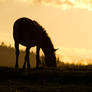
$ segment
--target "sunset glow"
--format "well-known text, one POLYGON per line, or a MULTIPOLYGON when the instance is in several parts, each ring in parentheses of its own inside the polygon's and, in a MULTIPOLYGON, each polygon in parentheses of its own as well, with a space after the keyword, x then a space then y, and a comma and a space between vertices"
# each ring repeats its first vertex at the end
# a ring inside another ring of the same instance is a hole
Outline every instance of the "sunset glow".
MULTIPOLYGON (((92 0, 32 0, 31 4, 38 4, 51 5, 63 8, 63 9, 74 8, 84 8, 90 10, 91 10, 92 6, 92 0)), ((24 0, 27 1, 28 3, 28 0, 24 0)))
MULTIPOLYGON (((92 0, 0 0, 0 12, 1 10, 0 19, 0 44, 3 40, 7 45, 12 44, 12 46, 14 46, 13 35, 12 36, 13 29, 13 25, 16 19, 20 18, 21 17, 27 17, 34 20, 38 21, 45 29, 49 35, 50 36, 55 48, 59 48, 56 53, 57 54, 64 57, 60 59, 62 60, 67 63, 67 62, 77 64, 82 64, 86 65, 88 64, 92 64, 92 60, 88 60, 91 59, 92 59, 92 0), (76 57, 77 57, 77 59, 73 58, 76 57), (70 57, 73 56, 72 58, 70 57), (80 58, 82 59, 79 59, 80 58)), ((21 46, 20 48, 22 48, 21 46)))

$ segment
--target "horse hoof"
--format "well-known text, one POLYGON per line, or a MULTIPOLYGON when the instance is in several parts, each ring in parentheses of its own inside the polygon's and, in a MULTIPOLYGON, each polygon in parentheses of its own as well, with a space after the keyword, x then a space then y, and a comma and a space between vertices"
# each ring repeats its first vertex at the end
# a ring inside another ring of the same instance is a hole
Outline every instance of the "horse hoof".
POLYGON ((39 69, 38 65, 36 68, 37 69, 39 69))
POLYGON ((30 67, 27 67, 28 70, 30 70, 30 67))
POLYGON ((25 67, 24 65, 22 69, 25 69, 25 67))
POLYGON ((17 66, 16 64, 15 69, 18 69, 18 65, 17 66))

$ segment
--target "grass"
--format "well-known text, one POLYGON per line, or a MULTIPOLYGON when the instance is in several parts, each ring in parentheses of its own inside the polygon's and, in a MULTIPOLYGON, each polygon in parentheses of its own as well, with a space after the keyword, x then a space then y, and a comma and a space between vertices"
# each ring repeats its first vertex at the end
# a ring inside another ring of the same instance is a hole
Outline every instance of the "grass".
POLYGON ((44 68, 25 70, 20 69, 16 70, 14 68, 2 67, 0 69, 0 92, 92 92, 92 71, 85 71, 75 70, 77 71, 71 70, 67 70, 56 68, 58 69, 48 68, 44 69, 46 68, 44 68))
MULTIPOLYGON (((92 65, 85 66, 83 65, 65 64, 64 63, 59 61, 59 59, 57 59, 57 67, 59 68, 42 68, 42 67, 38 69, 29 69, 31 70, 24 69, 26 70, 21 69, 15 70, 14 68, 6 67, 0 67, 0 92, 92 92, 92 65)), ((10 54, 11 56, 14 52, 15 53, 13 48, 9 48, 5 46, 1 46, 0 49, 1 47, 0 51, 4 52, 4 55, 5 55, 6 52, 8 54, 6 55, 8 58, 4 58, 6 59, 5 62, 8 64, 6 65, 11 64, 11 63, 7 63, 8 61, 10 62, 10 60, 13 62, 14 63, 12 60, 15 58, 13 57, 9 59, 8 51, 9 52, 11 52, 10 54)), ((44 57, 42 57, 43 63, 42 61, 42 65, 44 65, 44 57)), ((2 60, 4 56, 2 56, 0 57, 1 61, 3 62, 2 60), (2 59, 1 58, 2 57, 2 59)), ((33 54, 32 57, 36 55, 34 54, 33 54)), ((33 61, 35 60, 30 60, 33 61)), ((2 53, 0 54, 2 55, 2 53)), ((23 51, 22 52, 23 54, 23 51)), ((23 56, 22 57, 23 59, 23 56)))

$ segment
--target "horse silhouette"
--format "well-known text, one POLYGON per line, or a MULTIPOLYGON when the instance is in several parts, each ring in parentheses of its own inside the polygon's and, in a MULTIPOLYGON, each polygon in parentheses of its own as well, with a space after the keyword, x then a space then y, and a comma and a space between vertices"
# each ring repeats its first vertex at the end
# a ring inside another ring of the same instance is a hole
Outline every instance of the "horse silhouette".
POLYGON ((29 51, 31 47, 36 46, 36 66, 38 69, 40 62, 40 57, 39 55, 40 47, 44 53, 45 57, 45 62, 46 66, 51 67, 56 67, 56 59, 55 50, 50 38, 43 27, 36 21, 25 17, 24 17, 17 19, 14 24, 13 29, 13 36, 15 44, 16 54, 16 63, 15 67, 18 68, 18 64, 19 52, 19 44, 26 46, 26 52, 25 59, 23 67, 24 69, 27 62, 27 68, 30 68, 29 56, 30 52, 29 51))

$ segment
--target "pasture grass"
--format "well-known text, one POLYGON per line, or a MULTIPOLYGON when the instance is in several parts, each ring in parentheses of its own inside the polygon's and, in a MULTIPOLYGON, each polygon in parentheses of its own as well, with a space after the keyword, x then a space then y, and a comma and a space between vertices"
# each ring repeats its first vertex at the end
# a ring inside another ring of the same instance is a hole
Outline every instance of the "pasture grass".
POLYGON ((73 69, 74 67, 74 66, 69 70, 68 66, 67 68, 63 67, 66 69, 60 68, 62 69, 58 68, 49 68, 29 69, 31 70, 25 69, 26 70, 20 69, 16 70, 13 68, 4 67, 0 67, 0 92, 92 92, 92 73, 91 68, 90 68, 86 66, 85 65, 84 71, 82 67, 82 70, 78 70, 81 68, 76 69, 78 68, 73 69))

